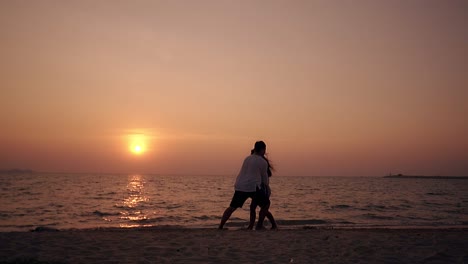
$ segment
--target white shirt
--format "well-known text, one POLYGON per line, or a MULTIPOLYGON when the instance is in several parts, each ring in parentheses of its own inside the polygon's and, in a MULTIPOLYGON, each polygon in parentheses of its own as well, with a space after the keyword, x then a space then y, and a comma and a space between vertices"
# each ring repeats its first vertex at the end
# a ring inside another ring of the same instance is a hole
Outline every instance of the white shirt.
POLYGON ((257 187, 261 188, 261 183, 268 185, 268 176, 267 171, 268 165, 265 159, 258 155, 253 154, 245 158, 241 169, 237 178, 234 186, 236 191, 251 192, 255 192, 257 187))

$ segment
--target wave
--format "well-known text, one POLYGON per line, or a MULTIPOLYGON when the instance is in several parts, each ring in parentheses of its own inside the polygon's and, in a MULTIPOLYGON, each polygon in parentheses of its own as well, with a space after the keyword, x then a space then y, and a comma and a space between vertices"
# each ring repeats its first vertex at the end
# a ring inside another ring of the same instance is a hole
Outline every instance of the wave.
POLYGON ((22 229, 26 229, 34 227, 35 225, 30 224, 20 225, 14 225, 9 224, 5 225, 0 225, 0 227, 5 228, 9 228, 22 229))
POLYGON ((448 204, 446 204, 430 201, 425 200, 422 202, 426 205, 437 206, 444 206, 448 204))
POLYGON ((427 193, 426 194, 426 195, 439 196, 451 195, 450 193, 442 192, 429 192, 427 193))
POLYGON ((56 203, 52 203, 54 202, 48 204, 49 209, 50 207, 63 208, 64 206, 64 205, 56 203))
POLYGON ((182 205, 181 205, 175 204, 177 205, 169 205, 164 208, 171 210, 172 209, 176 209, 182 207, 182 205))
POLYGON ((117 205, 117 204, 113 206, 115 208, 124 210, 129 211, 133 211, 137 210, 137 211, 141 210, 150 209, 161 209, 158 207, 153 207, 150 205, 146 204, 128 205, 117 205))
POLYGON ((278 225, 292 226, 303 225, 320 225, 329 224, 329 222, 324 220, 318 219, 306 219, 302 220, 277 220, 278 225))
POLYGON ((34 196, 42 195, 42 193, 38 192, 24 191, 26 192, 22 192, 21 195, 25 195, 34 196))
POLYGON ((200 216, 195 216, 192 218, 199 220, 218 220, 222 217, 219 215, 213 215, 209 216, 207 215, 204 215, 200 216))
POLYGON ((0 212, 0 219, 7 219, 12 217, 11 213, 8 213, 0 212))
POLYGON ((366 211, 376 211, 380 212, 389 211, 397 211, 402 209, 403 208, 411 208, 411 206, 407 205, 402 205, 398 206, 388 205, 389 206, 383 205, 369 204, 357 210, 366 211))
POLYGON ((164 216, 166 217, 147 218, 132 220, 130 220, 131 223, 146 224, 144 225, 152 224, 168 222, 175 223, 173 222, 178 222, 182 223, 184 219, 182 217, 176 216, 164 216))
POLYGON ((362 216, 369 219, 386 220, 395 220, 395 217, 387 216, 378 215, 374 214, 366 214, 362 215, 362 216))
POLYGON ((101 217, 108 216, 113 216, 120 215, 120 213, 116 213, 102 212, 98 210, 97 210, 93 212, 92 211, 92 215, 96 215, 101 217))
POLYGON ((352 207, 350 205, 342 204, 338 204, 340 205, 335 205, 331 206, 331 209, 347 209, 352 207))
MULTIPOLYGON (((294 220, 290 220, 278 219, 276 221, 279 226, 283 226, 292 228, 301 226, 304 228, 312 228, 312 226, 324 225, 328 225, 332 223, 329 222, 324 220, 318 219, 314 219, 294 220)), ((248 222, 246 221, 230 221, 225 225, 232 227, 243 227, 247 226, 248 222)))

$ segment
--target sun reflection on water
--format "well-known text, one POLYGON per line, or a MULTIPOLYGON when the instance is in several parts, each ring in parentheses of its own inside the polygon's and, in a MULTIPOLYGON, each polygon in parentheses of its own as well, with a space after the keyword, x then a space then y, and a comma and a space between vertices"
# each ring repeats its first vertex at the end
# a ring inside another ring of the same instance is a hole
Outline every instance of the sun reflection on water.
POLYGON ((143 209, 145 203, 149 201, 148 195, 147 197, 144 192, 145 186, 145 181, 143 176, 138 174, 134 174, 129 176, 129 181, 127 185, 127 192, 128 196, 124 198, 123 204, 125 211, 121 211, 121 219, 128 220, 136 223, 123 223, 119 226, 128 228, 131 227, 142 227, 147 225, 138 223, 149 218, 143 209))

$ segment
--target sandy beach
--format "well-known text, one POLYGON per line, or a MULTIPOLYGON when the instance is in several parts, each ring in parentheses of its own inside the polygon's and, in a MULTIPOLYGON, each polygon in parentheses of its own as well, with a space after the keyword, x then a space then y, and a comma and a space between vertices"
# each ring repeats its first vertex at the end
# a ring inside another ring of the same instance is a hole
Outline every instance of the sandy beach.
POLYGON ((96 230, 72 230, 53 232, 16 232, 0 233, 0 263, 85 263, 468 263, 468 229, 447 229, 443 230, 431 229, 364 230, 310 229, 267 231, 259 231, 200 229, 98 229, 96 230))

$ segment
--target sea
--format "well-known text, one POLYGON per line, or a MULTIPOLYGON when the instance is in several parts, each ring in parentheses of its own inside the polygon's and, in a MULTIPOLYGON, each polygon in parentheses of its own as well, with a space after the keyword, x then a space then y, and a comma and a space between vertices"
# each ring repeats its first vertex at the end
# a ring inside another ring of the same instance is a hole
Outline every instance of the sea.
MULTIPOLYGON (((235 176, 208 176, 127 174, 5 173, 0 175, 0 232, 19 231, 112 228, 217 228, 222 214, 233 196, 235 176)), ((272 191, 270 210, 277 220, 279 227, 284 229, 309 228, 468 228, 468 180, 450 179, 406 179, 375 177, 290 177, 273 176, 270 183, 272 191)), ((250 200, 242 208, 235 211, 226 226, 230 229, 242 229, 248 225, 250 200)))

